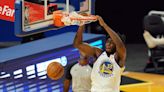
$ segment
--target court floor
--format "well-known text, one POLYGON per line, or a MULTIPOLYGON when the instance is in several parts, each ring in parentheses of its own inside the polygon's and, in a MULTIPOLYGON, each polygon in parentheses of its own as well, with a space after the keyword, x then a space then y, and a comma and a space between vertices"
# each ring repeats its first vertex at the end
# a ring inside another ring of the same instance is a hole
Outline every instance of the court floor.
MULTIPOLYGON (((140 82, 125 84, 126 85, 121 85, 121 92, 164 92, 164 75, 156 74, 147 73, 133 72, 128 71, 124 72, 123 76, 126 77, 134 79, 139 81, 140 82)), ((125 81, 129 79, 123 80, 122 78, 122 81, 125 81)))

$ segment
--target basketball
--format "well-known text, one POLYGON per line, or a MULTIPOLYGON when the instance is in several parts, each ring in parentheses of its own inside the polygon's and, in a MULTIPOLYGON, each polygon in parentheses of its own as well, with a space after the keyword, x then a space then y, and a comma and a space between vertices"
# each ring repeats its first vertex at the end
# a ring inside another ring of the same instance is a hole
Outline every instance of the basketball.
POLYGON ((47 70, 47 74, 49 78, 53 80, 57 80, 61 78, 64 74, 64 68, 60 63, 56 62, 52 62, 48 65, 47 70))

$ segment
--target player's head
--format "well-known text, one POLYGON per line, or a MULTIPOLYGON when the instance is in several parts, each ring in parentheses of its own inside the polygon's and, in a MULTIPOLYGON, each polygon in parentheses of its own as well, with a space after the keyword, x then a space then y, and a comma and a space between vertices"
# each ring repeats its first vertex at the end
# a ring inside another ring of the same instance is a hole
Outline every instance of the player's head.
POLYGON ((115 53, 116 49, 116 45, 115 44, 109 36, 106 40, 105 47, 106 52, 110 54, 111 54, 115 53))
MULTIPOLYGON (((105 49, 108 54, 114 54, 116 51, 116 45, 115 44, 110 37, 111 36, 106 36, 106 38, 105 49)), ((118 33, 119 36, 124 43, 125 43, 125 35, 120 35, 122 34, 118 33)))
POLYGON ((84 65, 89 64, 89 57, 87 56, 80 55, 80 59, 79 59, 78 63, 83 66, 84 65))
POLYGON ((80 60, 88 61, 89 60, 89 56, 80 55, 80 60))

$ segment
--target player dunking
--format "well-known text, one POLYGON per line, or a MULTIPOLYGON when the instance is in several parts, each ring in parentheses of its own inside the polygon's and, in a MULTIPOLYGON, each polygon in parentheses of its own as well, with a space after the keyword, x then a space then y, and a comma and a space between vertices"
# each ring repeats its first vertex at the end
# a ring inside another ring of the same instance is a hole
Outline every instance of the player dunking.
POLYGON ((91 92, 119 92, 120 83, 121 77, 121 73, 123 72, 126 58, 126 50, 125 46, 123 42, 117 33, 112 30, 104 21, 100 16, 97 16, 98 18, 99 23, 106 31, 109 35, 111 37, 106 40, 105 48, 106 46, 104 53, 101 49, 94 47, 92 47, 82 41, 83 37, 82 38, 83 30, 78 30, 74 40, 74 47, 75 47, 82 53, 89 57, 90 56, 94 56, 96 59, 95 63, 94 63, 91 75, 91 79, 92 83, 91 92))

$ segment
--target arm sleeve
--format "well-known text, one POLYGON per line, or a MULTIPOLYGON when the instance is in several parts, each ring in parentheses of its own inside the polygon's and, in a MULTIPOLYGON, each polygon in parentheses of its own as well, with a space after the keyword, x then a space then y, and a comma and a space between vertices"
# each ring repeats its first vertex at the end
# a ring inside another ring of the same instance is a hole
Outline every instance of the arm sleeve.
POLYGON ((71 69, 76 63, 72 63, 71 65, 70 63, 66 69, 66 73, 65 78, 69 80, 72 80, 71 69))

